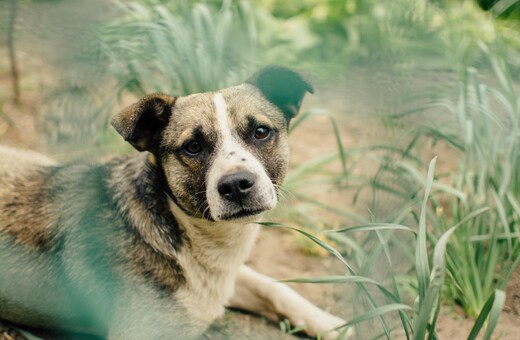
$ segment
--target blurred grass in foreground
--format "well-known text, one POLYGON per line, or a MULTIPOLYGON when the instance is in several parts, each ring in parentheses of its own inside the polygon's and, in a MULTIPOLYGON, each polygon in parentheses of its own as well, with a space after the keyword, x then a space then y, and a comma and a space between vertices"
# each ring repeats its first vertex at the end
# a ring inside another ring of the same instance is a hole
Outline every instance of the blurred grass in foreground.
MULTIPOLYGON (((349 327, 356 327, 356 333, 359 338, 365 338, 363 331, 358 325, 362 322, 377 318, 384 332, 377 337, 392 338, 393 331, 399 330, 399 336, 404 336, 408 339, 432 339, 439 338, 436 334, 436 325, 441 306, 441 298, 445 283, 446 261, 446 250, 449 240, 457 229, 476 218, 487 213, 488 208, 483 208, 470 213, 458 223, 444 232, 436 243, 432 256, 428 256, 426 237, 427 231, 426 222, 427 204, 433 182, 435 165, 435 158, 430 164, 425 185, 425 192, 420 214, 418 233, 409 227, 392 223, 379 224, 375 223, 330 231, 334 233, 347 233, 364 231, 375 233, 380 241, 379 245, 370 249, 360 268, 356 270, 340 252, 315 236, 303 230, 275 223, 260 223, 267 227, 276 227, 288 229, 302 234, 326 250, 343 264, 347 273, 343 275, 295 279, 282 281, 289 282, 331 284, 339 284, 352 283, 356 285, 356 292, 353 299, 354 317, 343 326, 339 328, 343 337, 349 327), (392 267, 392 257, 387 242, 394 232, 399 233, 404 231, 409 232, 417 236, 415 250, 415 264, 418 287, 418 294, 412 309, 401 296, 398 286, 396 276, 391 276, 392 287, 388 289, 382 284, 362 274, 373 268, 376 254, 383 252, 388 265, 392 267), (375 286, 379 292, 389 304, 378 305, 374 297, 375 293, 369 290, 368 286, 375 286), (397 311, 401 322, 396 325, 391 325, 392 319, 387 318, 388 314, 397 311), (368 305, 367 311, 360 311, 358 305, 368 305)), ((490 318, 483 338, 490 339, 499 318, 506 297, 502 290, 496 290, 486 298, 486 304, 480 313, 467 339, 476 339, 486 320, 490 318)))

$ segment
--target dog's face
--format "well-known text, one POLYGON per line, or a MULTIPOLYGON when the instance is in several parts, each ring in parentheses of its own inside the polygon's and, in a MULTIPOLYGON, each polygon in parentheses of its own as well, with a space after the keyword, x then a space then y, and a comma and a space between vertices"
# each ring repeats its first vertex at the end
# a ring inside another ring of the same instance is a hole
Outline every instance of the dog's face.
POLYGON ((137 149, 151 151, 164 173, 169 187, 177 204, 190 216, 218 221, 223 220, 254 219, 257 215, 273 208, 277 202, 277 188, 282 182, 286 172, 288 160, 287 131, 289 122, 297 113, 305 92, 313 92, 312 86, 294 71, 281 67, 269 67, 260 71, 244 84, 214 92, 197 94, 176 98, 161 94, 150 95, 115 116, 112 123, 118 132, 137 149))

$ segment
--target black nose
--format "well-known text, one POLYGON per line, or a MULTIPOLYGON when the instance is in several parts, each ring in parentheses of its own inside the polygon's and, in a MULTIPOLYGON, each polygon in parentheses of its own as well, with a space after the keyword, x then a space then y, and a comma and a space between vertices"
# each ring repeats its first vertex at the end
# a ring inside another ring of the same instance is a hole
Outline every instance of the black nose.
POLYGON ((251 190, 255 183, 255 175, 250 172, 245 171, 241 172, 230 174, 224 176, 219 180, 217 188, 220 195, 226 199, 233 202, 240 203, 248 196, 251 190))

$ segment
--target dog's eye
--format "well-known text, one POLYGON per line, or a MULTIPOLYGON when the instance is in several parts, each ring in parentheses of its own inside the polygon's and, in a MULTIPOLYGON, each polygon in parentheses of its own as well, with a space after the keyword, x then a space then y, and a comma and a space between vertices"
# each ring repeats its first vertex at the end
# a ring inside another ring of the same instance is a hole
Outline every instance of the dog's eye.
POLYGON ((196 141, 192 140, 192 141, 187 142, 184 147, 184 148, 188 154, 195 155, 201 152, 202 150, 202 148, 200 144, 196 141))
POLYGON ((259 126, 255 131, 255 135, 254 133, 255 138, 261 140, 266 139, 270 134, 270 129, 264 126, 259 126))

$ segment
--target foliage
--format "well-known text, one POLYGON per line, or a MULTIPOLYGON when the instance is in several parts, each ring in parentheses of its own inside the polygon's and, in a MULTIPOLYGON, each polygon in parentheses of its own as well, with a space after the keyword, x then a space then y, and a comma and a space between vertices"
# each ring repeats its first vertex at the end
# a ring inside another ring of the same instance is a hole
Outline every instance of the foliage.
POLYGON ((154 1, 150 4, 136 2, 128 3, 116 2, 125 15, 103 29, 101 35, 103 51, 110 61, 109 71, 117 79, 117 86, 121 91, 126 90, 138 96, 142 96, 147 93, 160 91, 178 95, 207 91, 236 84, 244 79, 245 75, 249 75, 256 65, 256 28, 252 9, 247 1, 234 2, 230 1, 222 1, 222 7, 216 12, 210 7, 203 4, 196 4, 192 7, 180 6, 175 12, 154 1))
MULTIPOLYGON (((461 223, 470 212, 486 207, 490 208, 490 212, 474 218, 470 225, 455 232, 446 253, 448 278, 445 290, 447 301, 461 304, 467 314, 474 317, 481 311, 487 299, 495 289, 503 289, 520 262, 520 205, 518 201, 520 188, 517 170, 520 166, 520 107, 512 81, 503 61, 491 55, 491 61, 501 88, 497 90, 478 82, 476 69, 469 69, 460 85, 459 97, 455 100, 442 99, 394 116, 402 121, 406 115, 410 119, 414 117, 411 131, 411 141, 400 153, 412 153, 419 152, 420 139, 426 139, 445 144, 460 158, 458 167, 446 176, 435 181, 432 185, 436 191, 428 212, 428 217, 434 227, 428 230, 428 240, 433 244, 437 244, 450 225, 461 223)), ((400 160, 398 154, 386 158, 377 177, 372 183, 379 190, 383 190, 402 200, 397 204, 407 207, 416 205, 416 192, 426 181, 414 164, 400 160)), ((454 157, 447 154, 440 157, 454 157)))
MULTIPOLYGON (((441 305, 441 295, 445 280, 447 248, 448 241, 458 229, 474 219, 485 214, 489 208, 480 209, 470 213, 457 224, 445 231, 441 236, 435 246, 432 258, 428 259, 426 236, 426 224, 427 202, 433 183, 435 164, 435 158, 430 164, 428 175, 425 185, 425 194, 420 212, 419 229, 417 233, 413 230, 405 226, 397 224, 372 224, 336 230, 333 233, 344 233, 364 231, 375 233, 380 242, 363 256, 365 259, 358 270, 337 250, 315 236, 300 229, 274 223, 262 223, 268 227, 280 227, 295 231, 305 236, 327 251, 342 262, 348 274, 343 275, 286 280, 285 282, 336 284, 352 283, 356 285, 357 292, 352 304, 355 310, 353 318, 340 328, 344 335, 348 328, 356 326, 362 322, 376 318, 380 323, 384 332, 380 335, 390 339, 393 327, 388 326, 392 319, 388 319, 387 314, 397 311, 400 319, 400 329, 404 332, 407 339, 432 339, 437 338, 435 328, 441 305), (418 286, 418 292, 413 309, 407 305, 398 289, 396 276, 391 277, 391 288, 387 288, 381 283, 363 274, 375 266, 375 255, 383 252, 388 265, 392 267, 392 256, 389 250, 387 242, 394 232, 399 233, 404 231, 417 235, 415 262, 418 286), (377 291, 390 303, 385 305, 377 304, 374 291, 368 288, 375 285, 377 291), (362 313, 354 306, 368 304, 368 311, 362 313), (430 261, 433 265, 430 271, 430 261), (411 316, 405 311, 411 311, 411 316)), ((493 331, 505 300, 505 296, 502 290, 496 290, 487 299, 486 304, 476 321, 468 339, 475 339, 482 327, 484 321, 489 317, 489 323, 484 338, 489 339, 493 331)), ((361 328, 357 327, 357 337, 364 338, 361 328)))

